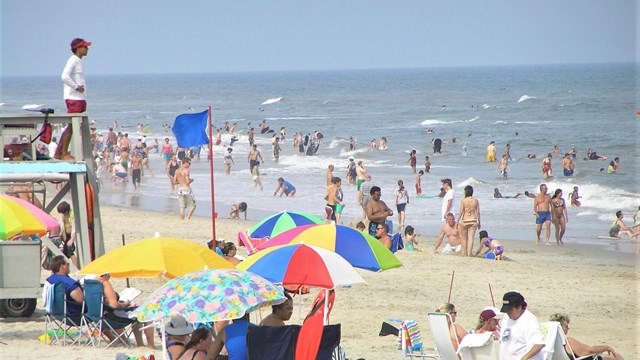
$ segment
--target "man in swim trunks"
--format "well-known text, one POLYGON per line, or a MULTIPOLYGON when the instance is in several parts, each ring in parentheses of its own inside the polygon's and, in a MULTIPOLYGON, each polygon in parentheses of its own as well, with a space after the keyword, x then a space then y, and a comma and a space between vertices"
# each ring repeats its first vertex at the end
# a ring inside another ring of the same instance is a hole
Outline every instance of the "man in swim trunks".
POLYGON ((278 181, 278 187, 275 189, 273 197, 277 195, 278 191, 280 191, 280 198, 284 195, 288 196, 286 197, 291 197, 295 196, 296 190, 296 189, 292 184, 280 177, 277 181, 278 181))
POLYGON ((250 166, 250 171, 252 171, 254 166, 259 165, 259 164, 264 162, 264 161, 259 150, 258 151, 257 146, 258 145, 254 144, 251 149, 248 155, 248 159, 250 166), (259 157, 260 161, 257 161, 259 157))
POLYGON ((357 186, 357 191, 359 191, 362 185, 365 181, 366 169, 362 160, 359 160, 356 168, 357 186))
POLYGON ((190 174, 189 170, 191 162, 190 158, 186 157, 182 162, 180 169, 175 172, 174 183, 178 183, 178 196, 181 220, 185 220, 185 209, 190 208, 187 219, 190 219, 194 212, 196 207, 194 195, 193 194, 190 185, 194 180, 190 178, 190 174))
POLYGON ((569 153, 566 153, 565 156, 562 161, 563 173, 566 177, 573 176, 575 164, 574 165, 573 159, 569 153))
POLYGON ((458 227, 456 223, 454 214, 450 212, 446 215, 446 221, 443 225, 434 245, 433 254, 437 254, 438 249, 440 246, 445 235, 448 240, 448 242, 442 252, 443 253, 448 254, 462 251, 461 250, 461 239, 458 231, 458 227))
POLYGON ((392 216, 394 212, 388 207, 384 201, 380 200, 381 196, 381 189, 377 186, 373 186, 370 191, 371 199, 367 203, 365 210, 367 217, 370 221, 369 228, 369 234, 375 237, 378 225, 385 224, 387 217, 392 216))
POLYGON ((540 192, 534 199, 533 212, 536 217, 536 231, 537 237, 536 244, 540 244, 541 240, 540 238, 541 234, 542 226, 544 223, 546 232, 546 238, 545 245, 550 246, 550 235, 551 215, 550 206, 551 200, 551 196, 547 192, 547 184, 540 184, 540 192))

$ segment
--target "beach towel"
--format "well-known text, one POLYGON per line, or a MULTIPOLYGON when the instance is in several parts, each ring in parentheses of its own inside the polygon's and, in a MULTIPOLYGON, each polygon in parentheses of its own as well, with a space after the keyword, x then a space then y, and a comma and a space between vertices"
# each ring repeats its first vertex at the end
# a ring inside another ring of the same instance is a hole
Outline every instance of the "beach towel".
POLYGON ((419 352, 422 350, 423 343, 422 336, 419 326, 415 320, 406 320, 401 323, 400 331, 398 335, 397 344, 397 349, 401 350, 405 347, 411 349, 412 351, 419 352), (405 344, 402 343, 403 333, 404 334, 405 344))

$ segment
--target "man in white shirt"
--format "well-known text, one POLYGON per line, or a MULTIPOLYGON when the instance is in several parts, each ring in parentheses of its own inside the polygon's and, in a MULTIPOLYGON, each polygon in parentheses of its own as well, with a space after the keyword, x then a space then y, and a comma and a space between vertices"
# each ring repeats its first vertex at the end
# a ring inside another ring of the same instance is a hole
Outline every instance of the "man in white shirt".
POLYGON ((454 203, 454 191, 452 188, 452 182, 450 178, 446 178, 441 180, 443 189, 446 192, 443 198, 441 218, 445 223, 447 214, 451 213, 455 214, 456 213, 454 209, 455 208, 454 203))
MULTIPOLYGON (((87 107, 85 89, 85 76, 82 58, 88 54, 88 48, 92 43, 80 38, 74 38, 71 43, 71 50, 73 54, 68 60, 63 70, 61 77, 63 84, 64 98, 67 108, 67 113, 81 113, 85 112, 87 107)), ((68 124, 61 136, 59 145, 57 149, 54 157, 58 159, 71 161, 76 159, 67 151, 69 146, 72 134, 72 125, 68 124)))
POLYGON ((534 314, 526 310, 527 304, 523 296, 517 292, 504 293, 501 312, 506 314, 500 322, 500 360, 507 360, 527 359, 542 360, 543 356, 542 350, 545 345, 545 339, 541 332, 538 320, 534 314))

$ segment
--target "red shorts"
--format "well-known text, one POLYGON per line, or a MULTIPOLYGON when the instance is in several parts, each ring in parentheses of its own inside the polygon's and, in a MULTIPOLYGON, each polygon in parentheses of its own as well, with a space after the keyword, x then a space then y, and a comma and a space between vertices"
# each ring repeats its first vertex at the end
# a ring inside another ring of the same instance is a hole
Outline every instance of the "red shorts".
POLYGON ((67 113, 82 113, 86 111, 86 107, 87 105, 86 100, 72 100, 66 99, 67 113))

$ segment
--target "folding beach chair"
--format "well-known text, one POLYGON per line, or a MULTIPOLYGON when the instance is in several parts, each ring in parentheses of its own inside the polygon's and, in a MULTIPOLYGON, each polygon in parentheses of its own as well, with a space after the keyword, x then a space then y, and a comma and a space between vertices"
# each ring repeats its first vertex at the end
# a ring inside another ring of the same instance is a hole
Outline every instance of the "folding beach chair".
POLYGON ((466 335, 460 343, 458 350, 458 354, 461 356, 462 360, 499 360, 499 342, 496 340, 491 332, 486 332, 477 334, 475 333, 466 335))
MULTIPOLYGON (((298 337, 301 329, 301 325, 288 325, 279 327, 259 326, 251 326, 248 328, 247 339, 248 359, 267 359, 294 360, 296 351, 298 344, 298 337)), ((319 345, 319 348, 315 359, 321 360, 344 359, 334 354, 338 351, 341 335, 341 324, 324 325, 319 345)))
POLYGON ((437 351, 442 360, 459 360, 456 350, 459 346, 457 338, 455 336, 455 347, 451 335, 450 328, 454 326, 450 315, 446 313, 428 313, 428 319, 433 339, 435 343, 437 351))
POLYGON ((63 283, 50 284, 46 283, 47 289, 45 295, 46 299, 45 304, 46 311, 45 320, 45 339, 49 336, 50 340, 49 344, 59 343, 63 346, 66 346, 67 339, 72 340, 71 345, 73 345, 80 340, 82 336, 81 319, 80 315, 75 316, 67 314, 67 301, 65 289, 63 283))
POLYGON ((545 360, 577 360, 598 358, 596 354, 588 355, 580 357, 574 357, 574 353, 569 344, 559 322, 551 321, 544 324, 547 330, 545 342, 545 346, 542 351, 543 351, 545 360), (568 354, 565 348, 565 344, 570 351, 571 355, 568 354))
POLYGON ((129 348, 130 346, 128 339, 132 331, 132 323, 121 323, 105 318, 104 289, 102 282, 95 280, 84 280, 84 296, 82 324, 89 331, 89 340, 88 344, 99 347, 103 338, 108 342, 107 348, 118 341, 129 348), (115 337, 111 342, 103 331, 111 331, 115 337), (116 330, 121 330, 120 334, 116 330))
POLYGON ((391 252, 394 253, 405 248, 405 247, 401 233, 397 233, 392 236, 392 243, 391 252))
POLYGON ((265 242, 269 240, 269 238, 251 238, 247 232, 238 232, 238 245, 246 247, 249 256, 257 251, 257 247, 261 245, 265 242))

